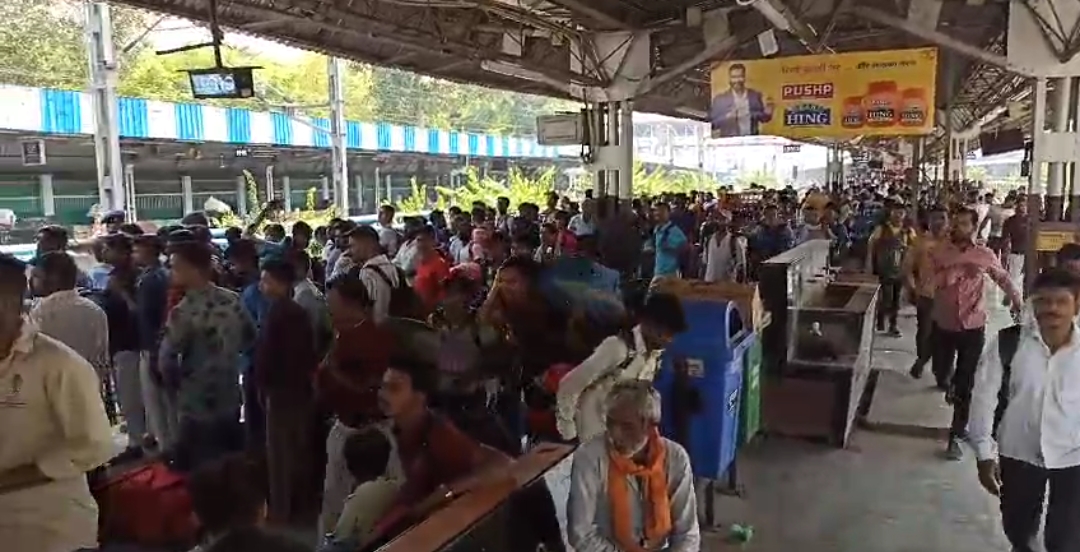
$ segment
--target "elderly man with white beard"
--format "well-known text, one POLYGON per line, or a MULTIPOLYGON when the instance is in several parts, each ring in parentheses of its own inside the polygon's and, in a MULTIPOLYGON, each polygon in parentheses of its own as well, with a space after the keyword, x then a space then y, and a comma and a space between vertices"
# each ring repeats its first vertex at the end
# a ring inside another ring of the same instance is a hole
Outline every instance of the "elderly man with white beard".
POLYGON ((696 502, 689 456, 682 446, 659 435, 660 397, 648 381, 626 380, 614 385, 608 395, 606 432, 581 445, 574 454, 567 516, 569 545, 577 552, 700 552, 701 541, 696 502))

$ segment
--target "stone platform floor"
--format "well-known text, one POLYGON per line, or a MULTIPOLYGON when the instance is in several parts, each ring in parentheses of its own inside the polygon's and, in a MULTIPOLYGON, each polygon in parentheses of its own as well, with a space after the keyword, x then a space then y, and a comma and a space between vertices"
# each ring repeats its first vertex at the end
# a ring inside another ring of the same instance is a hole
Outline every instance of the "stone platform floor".
MULTIPOLYGON (((739 482, 744 491, 742 498, 723 496, 716 500, 717 522, 753 526, 753 537, 744 544, 732 544, 727 526, 706 532, 704 552, 1008 552, 1009 548, 1003 536, 996 501, 979 486, 971 450, 961 462, 948 462, 943 454, 951 413, 928 372, 921 380, 913 380, 907 373, 914 358, 915 323, 913 313, 903 313, 900 323, 904 338, 876 337, 874 367, 881 369, 876 395, 865 427, 856 430, 847 449, 841 450, 790 439, 764 437, 748 446, 738 459, 739 482)), ((1009 323, 1008 314, 999 309, 991 316, 991 332, 1009 323)))

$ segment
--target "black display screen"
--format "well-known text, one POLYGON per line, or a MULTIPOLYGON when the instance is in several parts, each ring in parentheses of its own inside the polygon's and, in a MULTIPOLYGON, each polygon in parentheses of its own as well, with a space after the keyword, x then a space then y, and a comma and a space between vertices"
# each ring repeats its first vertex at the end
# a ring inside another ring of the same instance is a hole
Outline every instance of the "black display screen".
POLYGON ((253 68, 219 68, 192 70, 188 70, 193 97, 197 99, 228 98, 249 98, 254 97, 253 68))

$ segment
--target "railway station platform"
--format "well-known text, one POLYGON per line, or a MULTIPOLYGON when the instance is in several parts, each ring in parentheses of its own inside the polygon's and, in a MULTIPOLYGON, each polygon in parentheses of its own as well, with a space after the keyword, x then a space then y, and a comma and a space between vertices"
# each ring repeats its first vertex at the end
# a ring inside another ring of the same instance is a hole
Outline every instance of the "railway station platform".
MULTIPOLYGON (((996 500, 982 489, 977 480, 973 451, 966 447, 963 461, 948 461, 943 454, 952 413, 928 373, 916 381, 907 374, 914 357, 915 318, 913 308, 901 313, 902 339, 878 336, 875 343, 874 367, 882 371, 867 423, 854 431, 849 448, 841 450, 791 439, 765 437, 747 447, 739 458, 738 465, 743 497, 717 497, 716 514, 718 523, 753 527, 753 536, 746 543, 734 543, 728 525, 706 532, 702 552, 1009 552, 1009 547, 1003 535, 996 500)), ((1011 323, 1007 310, 1000 308, 992 311, 987 337, 1011 323)), ((1001 295, 987 292, 987 305, 1000 304, 1001 295)))

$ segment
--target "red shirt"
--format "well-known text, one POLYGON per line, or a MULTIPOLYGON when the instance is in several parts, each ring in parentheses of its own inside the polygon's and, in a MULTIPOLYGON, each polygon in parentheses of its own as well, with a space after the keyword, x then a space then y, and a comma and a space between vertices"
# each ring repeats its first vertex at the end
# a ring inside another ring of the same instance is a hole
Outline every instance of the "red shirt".
POLYGON ((329 407, 342 423, 354 428, 362 427, 371 421, 383 417, 378 407, 378 392, 383 375, 389 364, 393 348, 393 336, 369 319, 357 326, 339 333, 335 338, 330 352, 316 375, 316 388, 320 399, 325 406, 329 407))
POLYGON ((450 274, 450 265, 441 255, 433 254, 418 265, 413 285, 414 290, 429 311, 434 309, 442 299, 444 294, 444 283, 450 274))
POLYGON ((168 316, 184 297, 185 293, 183 288, 175 285, 170 285, 167 291, 166 300, 166 321, 168 316))
POLYGON ((962 249, 950 241, 939 243, 929 254, 934 271, 935 292, 933 310, 933 320, 942 329, 953 332, 984 327, 988 321, 984 303, 984 273, 1004 289, 1010 298, 1018 299, 1019 295, 995 253, 986 246, 972 244, 962 249))

